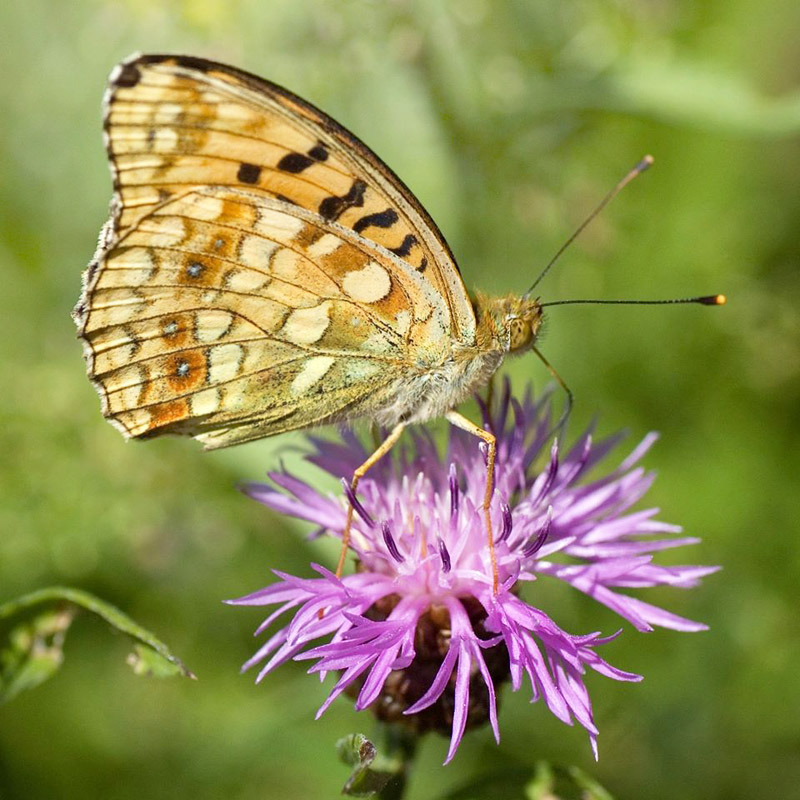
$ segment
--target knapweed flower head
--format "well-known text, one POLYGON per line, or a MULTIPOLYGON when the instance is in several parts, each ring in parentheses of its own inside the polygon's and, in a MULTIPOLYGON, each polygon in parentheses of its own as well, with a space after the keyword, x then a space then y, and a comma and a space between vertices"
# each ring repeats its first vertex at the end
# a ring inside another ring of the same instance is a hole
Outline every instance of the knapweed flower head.
POLYGON ((484 409, 484 425, 498 437, 492 516, 500 584, 495 594, 482 505, 486 481, 486 461, 474 437, 453 429, 443 456, 424 429, 416 428, 397 457, 381 460, 360 483, 357 499, 349 492, 348 479, 369 454, 354 434, 345 431, 342 443, 313 439, 315 451, 307 460, 343 481, 343 495, 327 494, 286 471, 269 475, 274 485, 250 484, 246 491, 262 503, 340 536, 344 530, 348 495, 355 509, 352 539, 356 572, 338 578, 322 566, 312 565, 319 577, 297 577, 276 571, 278 582, 232 603, 277 606, 256 632, 261 633, 292 613, 244 666, 262 665, 258 680, 289 659, 314 661, 309 672, 338 676, 318 716, 343 692, 355 697, 357 710, 370 708, 381 720, 406 722, 419 731, 436 730, 451 735, 447 761, 452 760, 466 728, 489 722, 498 742, 497 689, 507 679, 515 691, 529 682, 533 701, 542 699, 552 713, 568 725, 576 720, 588 731, 595 757, 597 731, 584 678, 587 668, 618 681, 639 681, 641 676, 612 667, 597 651, 619 634, 568 634, 544 610, 522 597, 522 585, 545 577, 562 581, 613 610, 641 632, 660 626, 688 632, 706 628, 620 591, 662 585, 690 588, 715 567, 660 566, 652 562, 656 552, 698 541, 676 535, 681 529, 656 520, 657 509, 632 511, 655 477, 637 464, 656 438, 649 434, 618 466, 598 476, 597 466, 620 443, 620 435, 596 441, 588 430, 567 450, 553 439, 549 396, 514 401, 506 384, 503 396, 491 414, 484 409))

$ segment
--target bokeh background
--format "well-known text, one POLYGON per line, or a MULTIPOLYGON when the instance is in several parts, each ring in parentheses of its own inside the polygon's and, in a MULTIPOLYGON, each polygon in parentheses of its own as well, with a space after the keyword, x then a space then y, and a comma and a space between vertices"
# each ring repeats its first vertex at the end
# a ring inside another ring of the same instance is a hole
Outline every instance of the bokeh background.
MULTIPOLYGON (((0 14, 0 600, 53 583, 75 584, 113 602, 165 639, 199 676, 198 682, 136 678, 124 663, 129 644, 96 619, 80 618, 69 635, 64 668, 51 682, 0 709, 0 795, 4 798, 319 798, 336 796, 347 773, 335 760, 332 742, 352 730, 371 731, 371 721, 341 701, 318 723, 312 717, 327 690, 292 663, 257 687, 237 669, 252 650, 259 610, 225 607, 221 601, 269 583, 271 567, 308 574, 309 559, 333 564, 336 546, 303 539, 308 530, 280 518, 235 491, 237 480, 258 478, 303 443, 296 435, 207 455, 188 439, 127 444, 101 417, 69 316, 107 208, 111 187, 100 135, 100 100, 111 66, 134 50, 182 52, 226 61, 279 82, 324 108, 373 147, 408 183, 437 220, 459 259, 468 287, 521 292, 602 195, 647 151, 656 156, 656 167, 629 187, 571 248, 540 289, 545 299, 679 296, 722 291, 729 296, 728 307, 553 308, 543 349, 577 395, 573 431, 598 414, 602 433, 628 427, 634 439, 655 428, 663 437, 646 462, 660 473, 649 500, 703 544, 670 557, 725 567, 696 591, 647 591, 645 598, 712 626, 706 634, 625 632, 604 654, 615 664, 646 675, 638 686, 589 677, 600 733, 600 762, 594 765, 583 731, 564 727, 523 693, 504 696, 500 749, 485 730, 468 735, 454 764, 441 769, 446 742, 426 739, 409 796, 435 798, 500 765, 529 768, 540 758, 584 768, 619 798, 797 798, 800 784, 800 546, 797 503, 800 370, 798 295, 800 256, 800 8, 795 0, 569 0, 564 2, 209 0, 192 1, 4 0, 0 14)), ((613 614, 541 583, 535 599, 568 631, 616 630, 613 614)), ((548 382, 544 367, 531 356, 508 365, 518 385, 548 382)))

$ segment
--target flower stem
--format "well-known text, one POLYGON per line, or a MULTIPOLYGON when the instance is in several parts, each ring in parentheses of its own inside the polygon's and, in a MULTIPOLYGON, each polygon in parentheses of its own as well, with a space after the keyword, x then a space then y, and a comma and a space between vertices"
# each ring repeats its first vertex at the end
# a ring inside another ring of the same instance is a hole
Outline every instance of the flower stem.
POLYGON ((404 725, 396 724, 379 724, 378 729, 382 735, 382 740, 379 747, 384 757, 392 764, 395 777, 386 784, 376 796, 382 800, 401 800, 409 778, 418 746, 419 738, 417 734, 404 725))
POLYGON ((354 768, 342 791, 345 796, 372 797, 382 800, 401 800, 404 793, 417 747, 418 735, 402 725, 378 723, 375 744, 362 734, 353 734, 339 741, 337 747, 341 759, 354 768))

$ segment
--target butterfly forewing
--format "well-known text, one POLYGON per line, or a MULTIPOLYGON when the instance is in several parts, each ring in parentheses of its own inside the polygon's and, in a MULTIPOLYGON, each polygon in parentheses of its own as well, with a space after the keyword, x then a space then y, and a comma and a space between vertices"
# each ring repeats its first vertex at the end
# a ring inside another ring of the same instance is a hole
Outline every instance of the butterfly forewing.
POLYGON ((144 56, 121 65, 112 80, 107 101, 107 126, 108 146, 123 206, 119 219, 120 232, 168 194, 180 190, 190 183, 249 187, 289 201, 351 229, 389 249, 422 272, 446 300, 455 338, 470 343, 474 334, 474 315, 450 251, 432 220, 401 181, 374 153, 327 115, 280 87, 231 67, 186 57, 144 56))
POLYGON ((370 150, 326 115, 279 87, 229 67, 186 57, 144 56, 125 62, 113 72, 106 102, 106 137, 115 183, 115 201, 94 262, 90 265, 76 316, 86 347, 90 373, 103 399, 104 412, 129 437, 170 431, 195 435, 209 446, 220 446, 328 420, 349 418, 379 408, 397 376, 432 370, 454 347, 474 344, 475 315, 446 242, 412 194, 370 150))

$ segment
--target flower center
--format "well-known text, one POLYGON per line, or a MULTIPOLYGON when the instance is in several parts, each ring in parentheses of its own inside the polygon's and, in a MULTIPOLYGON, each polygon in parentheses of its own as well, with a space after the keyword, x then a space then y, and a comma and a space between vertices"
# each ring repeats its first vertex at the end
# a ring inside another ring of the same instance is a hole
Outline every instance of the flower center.
MULTIPOLYGON (((455 701, 456 671, 452 673, 444 692, 434 704, 412 715, 405 716, 403 712, 419 700, 430 689, 451 646, 451 632, 450 613, 444 605, 434 603, 418 618, 414 640, 415 658, 407 668, 393 671, 388 675, 381 693, 369 708, 380 721, 404 723, 418 733, 433 731, 449 736, 452 730, 455 701)), ((472 728, 484 724, 489 718, 489 693, 475 663, 471 668, 466 728, 472 728)), ((507 649, 502 642, 482 651, 483 656, 495 687, 510 678, 510 669, 507 649)), ((468 616, 474 633, 480 639, 490 639, 494 635, 485 629, 486 611, 475 597, 465 596, 458 599, 468 616)), ((368 609, 364 616, 375 621, 385 621, 400 600, 400 595, 392 594, 381 598, 368 609)), ((348 687, 347 694, 356 698, 364 682, 363 678, 348 687)))

